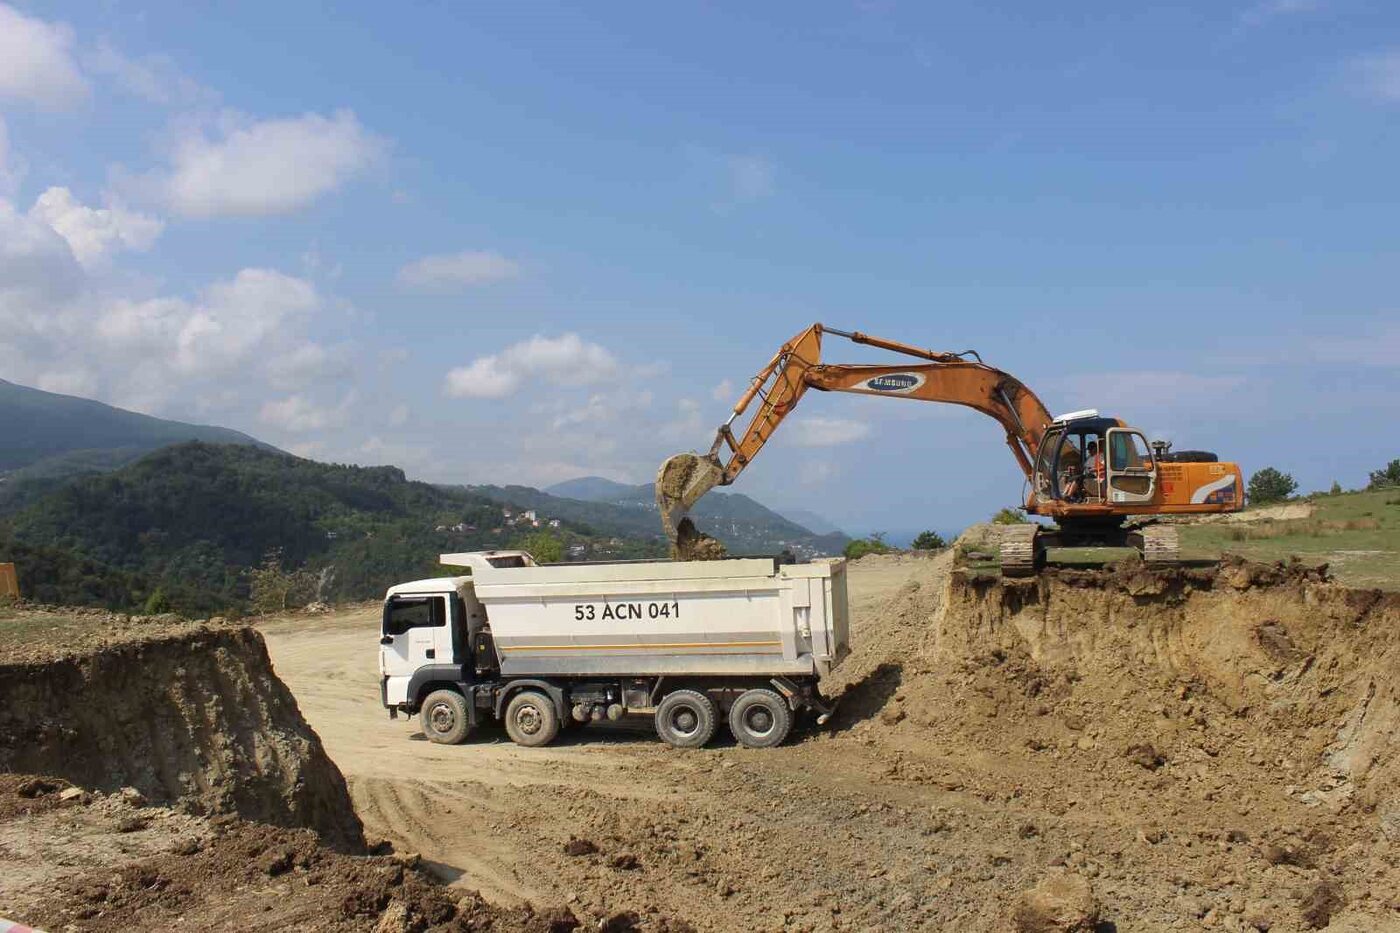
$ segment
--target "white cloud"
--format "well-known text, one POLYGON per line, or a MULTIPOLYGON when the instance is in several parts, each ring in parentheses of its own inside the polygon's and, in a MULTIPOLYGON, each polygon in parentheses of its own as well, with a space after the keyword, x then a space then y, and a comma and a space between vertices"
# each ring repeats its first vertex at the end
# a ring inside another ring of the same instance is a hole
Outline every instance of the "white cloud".
POLYGON ((815 417, 800 417, 792 420, 785 428, 785 433, 792 443, 800 447, 826 447, 843 445, 863 439, 870 434, 869 425, 864 422, 847 419, 815 417))
POLYGON ((214 283, 206 289, 203 301, 193 308, 178 334, 176 362, 185 371, 217 372, 226 371, 246 360, 256 351, 276 347, 285 337, 285 330, 292 322, 309 314, 320 306, 320 298, 309 282, 267 269, 243 269, 233 279, 214 283))
POLYGON ((728 379, 723 379, 711 392, 711 397, 717 401, 732 406, 737 399, 732 381, 728 379))
POLYGON ((91 73, 111 80, 121 90, 154 104, 165 106, 211 103, 217 99, 217 95, 182 73, 170 57, 163 55, 149 55, 138 58, 129 57, 104 40, 84 57, 84 64, 91 73))
POLYGON ((398 282, 405 287, 428 290, 450 290, 509 279, 517 276, 520 271, 518 264, 495 251, 464 251, 458 253, 426 256, 402 267, 398 274, 398 282))
POLYGON ((147 190, 178 214, 195 217, 254 216, 294 212, 339 187, 374 163, 386 149, 385 141, 367 131, 352 112, 343 109, 328 117, 313 113, 293 118, 272 119, 249 123, 233 119, 213 139, 204 128, 189 128, 173 147, 169 169, 135 181, 135 190, 147 190))
POLYGON ((537 380, 556 385, 583 386, 614 379, 619 370, 618 362, 609 351, 600 345, 582 340, 577 334, 568 333, 557 337, 536 336, 508 347, 500 353, 479 357, 463 367, 454 368, 445 376, 444 391, 447 396, 459 398, 502 398, 518 390, 529 381, 537 380))
POLYGON ((1352 61, 1351 70, 1354 76, 1356 89, 1363 95, 1387 103, 1400 103, 1400 48, 1385 51, 1362 56, 1352 61))
POLYGON ((88 86, 73 57, 74 33, 67 24, 50 22, 27 16, 8 4, 0 3, 0 99, 17 100, 45 108, 58 109, 69 107, 85 99, 88 93, 88 86))
POLYGON ((409 420, 410 414, 410 409, 408 405, 404 404, 399 404, 390 411, 387 420, 390 425, 396 427, 403 426, 409 420))
POLYGON ((18 189, 20 183, 27 170, 27 166, 21 158, 10 150, 7 125, 0 114, 0 199, 13 195, 18 189))
POLYGON ((8 312, 17 314, 22 321, 56 302, 75 295, 83 274, 67 242, 49 225, 17 212, 9 201, 0 198, 0 320, 8 312))
POLYGON ((1262 25, 1272 20, 1288 16, 1319 11, 1324 4, 1320 0, 1261 0, 1240 14, 1239 21, 1242 26, 1253 27, 1262 25))
POLYGON ((346 347, 330 347, 314 342, 307 341, 268 359, 267 374, 272 385, 281 390, 299 390, 311 384, 349 375, 351 363, 346 347))
POLYGON ((331 407, 318 404, 302 394, 295 394, 284 398, 265 402, 259 412, 259 420, 280 430, 300 434, 322 430, 342 424, 354 397, 350 395, 337 406, 331 407))
POLYGON ((51 187, 41 194, 29 212, 31 217, 48 225, 66 240, 78 261, 86 268, 100 266, 117 250, 146 251, 163 231, 164 223, 158 218, 129 210, 119 203, 112 203, 104 208, 91 208, 80 203, 66 187, 51 187))

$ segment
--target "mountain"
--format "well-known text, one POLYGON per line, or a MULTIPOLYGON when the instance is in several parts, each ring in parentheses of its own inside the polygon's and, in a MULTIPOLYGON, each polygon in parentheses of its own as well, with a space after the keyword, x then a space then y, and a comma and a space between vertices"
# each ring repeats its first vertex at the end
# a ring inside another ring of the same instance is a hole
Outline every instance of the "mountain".
POLYGON ((88 399, 52 393, 0 380, 0 475, 9 474, 7 479, 38 478, 115 469, 163 446, 193 440, 222 444, 265 445, 248 435, 226 428, 167 420, 121 409, 88 399))
MULTIPOLYGON (((184 612, 220 611, 247 604, 250 572, 275 551, 282 567, 322 574, 321 599, 377 598, 392 582, 444 573, 436 561, 439 553, 522 545, 535 527, 505 518, 501 502, 476 493, 408 481, 397 467, 361 467, 323 464, 260 447, 192 442, 163 448, 113 472, 70 479, 8 517, 0 527, 0 561, 16 561, 24 595, 41 601, 139 607, 158 592, 165 603, 184 612)), ((591 531, 566 520, 548 531, 578 558, 635 558, 665 553, 657 542, 591 531)))
POLYGON ((782 514, 792 521, 820 535, 845 535, 844 531, 819 514, 808 510, 796 509, 784 509, 782 514))
POLYGON ((588 476, 565 481, 545 488, 543 492, 555 496, 593 502, 614 502, 634 495, 637 487, 596 476, 588 476))
MULTIPOLYGON (((663 538, 652 485, 627 485, 598 477, 586 477, 551 486, 545 491, 519 486, 474 486, 467 489, 503 502, 518 503, 548 515, 567 519, 606 533, 641 537, 660 542, 663 538)), ((818 534, 741 494, 711 491, 699 501, 691 513, 699 529, 720 539, 733 554, 772 554, 788 549, 800 557, 839 554, 849 538, 840 532, 818 534)))

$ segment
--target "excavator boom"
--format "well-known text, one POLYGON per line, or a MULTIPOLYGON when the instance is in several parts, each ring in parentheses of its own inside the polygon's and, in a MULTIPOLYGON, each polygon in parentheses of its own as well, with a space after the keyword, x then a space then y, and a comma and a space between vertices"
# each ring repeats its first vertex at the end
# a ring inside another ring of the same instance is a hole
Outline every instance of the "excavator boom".
POLYGON ((1040 437, 1051 422, 1050 414, 1035 394, 1009 374, 983 363, 974 351, 951 353, 930 350, 861 333, 838 330, 816 323, 785 343, 753 379, 718 432, 707 456, 683 454, 664 462, 657 481, 657 501, 668 537, 675 543, 680 519, 714 485, 729 485, 748 466, 808 389, 901 397, 965 405, 995 418, 1006 432, 1006 440, 1026 476, 1030 476, 1040 437), (920 360, 907 365, 822 364, 822 343, 825 333, 920 360), (753 407, 753 412, 742 432, 736 434, 733 427, 753 407))

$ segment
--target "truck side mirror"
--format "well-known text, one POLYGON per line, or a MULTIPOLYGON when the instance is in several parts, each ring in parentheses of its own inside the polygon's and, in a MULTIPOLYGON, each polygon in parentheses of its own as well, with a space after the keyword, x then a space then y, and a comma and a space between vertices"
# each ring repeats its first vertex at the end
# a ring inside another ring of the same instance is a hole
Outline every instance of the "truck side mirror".
POLYGON ((394 641, 394 636, 385 634, 380 639, 380 644, 385 646, 392 645, 394 641))

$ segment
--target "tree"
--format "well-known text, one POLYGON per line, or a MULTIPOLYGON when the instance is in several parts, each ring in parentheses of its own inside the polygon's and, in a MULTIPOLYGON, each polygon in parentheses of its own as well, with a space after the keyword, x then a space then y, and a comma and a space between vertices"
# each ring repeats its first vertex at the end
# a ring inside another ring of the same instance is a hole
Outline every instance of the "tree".
POLYGON ((935 550, 945 548, 947 544, 941 535, 931 530, 925 530, 915 537, 912 543, 912 547, 917 550, 935 550))
POLYGON ((1247 493, 1248 502, 1255 505, 1283 501, 1291 497, 1297 489, 1297 483, 1290 474, 1283 473, 1272 467, 1266 467, 1253 474, 1248 482, 1247 493))
POLYGON ((1368 489, 1379 489, 1400 486, 1400 459, 1390 461, 1385 468, 1370 473, 1368 489))
POLYGON ((1344 491, 1339 482, 1334 480, 1329 491, 1329 495, 1341 495, 1344 491))
POLYGON ((250 590, 249 600, 254 610, 260 613, 284 611, 297 602, 305 602, 314 594, 317 581, 316 576, 305 570, 291 571, 284 569, 282 562, 282 552, 280 548, 272 548, 266 552, 262 564, 248 571, 250 590))
POLYGON ((1003 508, 993 515, 991 520, 993 524, 1003 525, 1026 524, 1029 520, 1025 514, 1024 510, 1020 508, 1003 508))
POLYGON ((144 612, 148 615, 157 615, 171 612, 173 608, 172 604, 164 589, 158 586, 148 597, 144 605, 144 612))
POLYGON ((560 562, 563 558, 564 550, 562 541, 558 537, 548 532, 540 531, 528 535, 521 544, 521 549, 528 551, 538 563, 553 563, 560 562))
POLYGON ((871 534, 867 538, 851 540, 844 548, 844 556, 850 560, 855 560, 870 554, 883 554, 888 553, 892 550, 885 540, 885 532, 876 532, 871 534))

